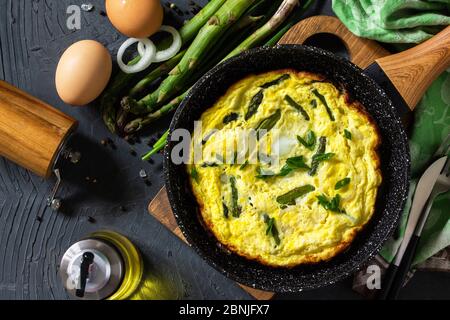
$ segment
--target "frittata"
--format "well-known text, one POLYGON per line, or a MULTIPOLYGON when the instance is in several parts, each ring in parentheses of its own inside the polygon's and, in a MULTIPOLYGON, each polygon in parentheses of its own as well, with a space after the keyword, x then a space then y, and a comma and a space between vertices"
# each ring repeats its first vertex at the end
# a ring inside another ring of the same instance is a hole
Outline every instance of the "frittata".
POLYGON ((348 247, 356 235, 369 221, 374 213, 377 194, 382 178, 377 150, 380 143, 380 135, 374 122, 359 102, 351 100, 347 92, 319 75, 293 70, 278 70, 247 77, 231 86, 222 97, 201 115, 201 135, 194 136, 191 141, 190 162, 186 167, 193 193, 197 200, 204 224, 220 242, 230 250, 242 256, 275 267, 291 267, 302 264, 329 260, 348 247), (253 131, 253 143, 242 143, 242 137, 253 131), (195 146, 200 147, 201 154, 194 157, 195 146))

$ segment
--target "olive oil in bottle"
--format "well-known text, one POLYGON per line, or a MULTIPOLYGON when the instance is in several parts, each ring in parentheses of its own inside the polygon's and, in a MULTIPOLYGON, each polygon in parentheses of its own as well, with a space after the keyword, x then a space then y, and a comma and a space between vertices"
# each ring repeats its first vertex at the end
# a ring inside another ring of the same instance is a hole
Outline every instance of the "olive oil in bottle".
POLYGON ((72 245, 66 252, 61 261, 59 273, 67 292, 76 299, 93 300, 123 300, 128 299, 136 292, 140 285, 142 280, 144 268, 142 258, 138 250, 131 241, 122 235, 113 231, 103 230, 91 234, 87 237, 72 245))

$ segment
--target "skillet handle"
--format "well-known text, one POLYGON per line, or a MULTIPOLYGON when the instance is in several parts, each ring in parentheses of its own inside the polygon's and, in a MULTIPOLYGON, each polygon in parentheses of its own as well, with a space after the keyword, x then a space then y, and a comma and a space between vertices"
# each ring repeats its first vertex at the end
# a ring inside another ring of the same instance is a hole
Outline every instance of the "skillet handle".
POLYGON ((429 40, 417 46, 405 51, 389 56, 377 59, 377 63, 394 85, 401 95, 411 110, 414 110, 419 101, 433 81, 450 66, 450 26, 449 26, 429 40))
POLYGON ((389 55, 390 53, 377 43, 374 41, 358 37, 349 31, 341 21, 338 18, 329 16, 313 16, 299 22, 286 33, 279 42, 279 44, 302 44, 313 35, 326 33, 335 35, 343 41, 349 54, 350 60, 364 70, 377 59, 389 55))

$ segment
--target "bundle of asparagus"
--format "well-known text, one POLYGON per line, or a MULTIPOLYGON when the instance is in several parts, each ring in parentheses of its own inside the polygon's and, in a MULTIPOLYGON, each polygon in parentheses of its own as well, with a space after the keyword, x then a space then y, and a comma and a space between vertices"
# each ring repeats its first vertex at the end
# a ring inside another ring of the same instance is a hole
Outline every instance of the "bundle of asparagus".
MULTIPOLYGON (((214 65, 246 50, 264 44, 270 46, 276 44, 281 37, 298 21, 306 8, 311 4, 312 0, 303 1, 300 7, 300 0, 211 0, 197 15, 183 26, 180 31, 185 49, 168 61, 159 65, 139 80, 139 75, 118 74, 104 93, 101 99, 101 107, 104 122, 111 131, 115 132, 119 129, 121 133, 127 135, 132 134, 146 127, 156 120, 176 109, 185 97, 194 83, 214 65), (116 108, 120 93, 124 91, 130 83, 136 82, 138 81, 121 100, 121 108, 116 108), (147 90, 151 90, 157 80, 163 78, 155 90, 145 95, 147 90)), ((168 135, 167 131, 143 159, 146 160, 165 146, 168 135)), ((139 57, 128 62, 132 64, 137 63, 139 57)), ((164 47, 166 40, 162 40, 160 45, 164 47)))
MULTIPOLYGON (((100 109, 102 113, 103 119, 106 125, 111 132, 116 132, 116 123, 117 111, 115 108, 115 104, 119 98, 118 96, 129 84, 135 80, 139 75, 120 72, 110 83, 100 99, 100 109)), ((225 2, 227 0, 212 0, 194 17, 185 24, 179 31, 182 41, 184 45, 189 44, 191 40, 195 37, 203 26, 225 2)), ((132 94, 137 94, 143 87, 162 76, 166 75, 181 59, 183 55, 183 50, 182 52, 170 60, 158 66, 143 78, 147 80, 147 82, 136 85, 139 87, 132 94)), ((129 62, 130 65, 136 64, 139 60, 139 56, 129 62)), ((162 41, 163 43, 158 44, 158 47, 164 47, 167 40, 162 41)))

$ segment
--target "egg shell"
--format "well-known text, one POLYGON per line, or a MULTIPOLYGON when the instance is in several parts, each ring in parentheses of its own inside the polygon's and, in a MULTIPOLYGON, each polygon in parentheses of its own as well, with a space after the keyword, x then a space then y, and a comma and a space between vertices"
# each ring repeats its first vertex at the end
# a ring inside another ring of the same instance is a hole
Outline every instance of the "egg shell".
POLYGON ((97 98, 105 88, 111 76, 112 70, 112 60, 108 51, 103 45, 96 41, 90 40, 84 40, 75 43, 68 48, 61 57, 57 67, 55 78, 55 83, 57 91, 61 99, 68 104, 79 106, 88 104, 97 98))
POLYGON ((151 36, 159 30, 163 22, 164 10, 159 0, 106 0, 105 4, 108 17, 115 28, 125 35, 132 38, 145 38, 151 36))

